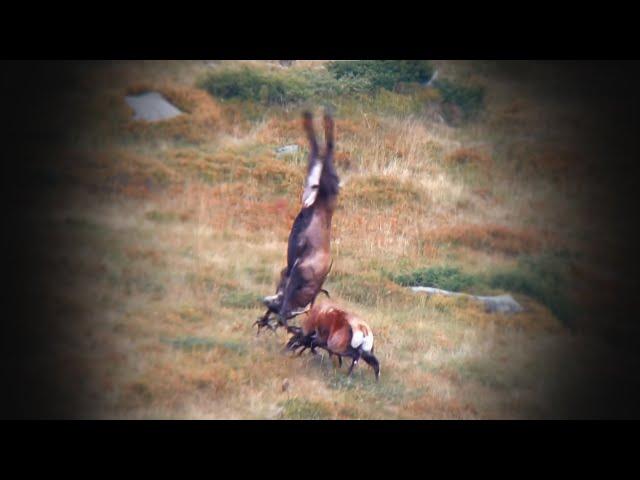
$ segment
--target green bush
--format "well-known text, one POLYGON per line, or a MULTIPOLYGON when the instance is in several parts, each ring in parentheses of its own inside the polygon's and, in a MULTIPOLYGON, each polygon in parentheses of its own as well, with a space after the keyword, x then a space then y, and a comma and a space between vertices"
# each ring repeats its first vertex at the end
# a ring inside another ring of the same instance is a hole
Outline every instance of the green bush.
POLYGON ((459 108, 462 112, 465 119, 471 118, 482 108, 484 100, 484 90, 481 86, 470 87, 457 84, 447 80, 439 80, 434 83, 435 88, 439 91, 443 104, 448 105, 453 105, 459 108))
POLYGON ((360 79, 365 81, 368 85, 369 90, 385 89, 390 90, 394 89, 397 84, 401 82, 412 82, 423 83, 429 80, 433 73, 433 69, 428 61, 420 60, 354 60, 352 61, 337 61, 331 62, 327 65, 327 69, 339 80, 352 79, 360 79))
POLYGON ((476 285, 478 281, 475 277, 465 274, 455 267, 439 266, 414 271, 410 273, 398 275, 393 278, 395 282, 403 286, 421 286, 438 288, 453 291, 464 291, 476 285))
POLYGON ((206 90, 212 95, 218 98, 248 100, 269 104, 285 104, 303 100, 309 96, 308 86, 301 80, 292 75, 282 75, 275 73, 247 67, 242 68, 218 70, 210 73, 204 77, 198 82, 200 87, 206 90))
POLYGON ((336 96, 368 91, 369 84, 361 79, 347 78, 339 81, 325 70, 305 70, 280 72, 276 71, 272 72, 245 66, 241 68, 223 69, 210 72, 199 80, 198 85, 217 98, 247 100, 268 105, 283 105, 300 102, 311 99, 322 101, 330 100, 336 96))

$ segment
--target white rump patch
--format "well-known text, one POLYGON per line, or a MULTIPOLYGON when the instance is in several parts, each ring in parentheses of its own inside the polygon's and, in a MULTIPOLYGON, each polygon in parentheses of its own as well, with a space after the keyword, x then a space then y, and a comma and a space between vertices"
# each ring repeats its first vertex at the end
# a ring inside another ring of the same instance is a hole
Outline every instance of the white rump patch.
POLYGON ((360 346, 363 342, 364 336, 362 332, 358 330, 358 331, 353 332, 351 343, 352 348, 358 349, 360 346))
POLYGON ((362 349, 367 352, 371 351, 373 347, 373 336, 374 335, 370 334, 366 336, 365 336, 362 343, 362 349))
POLYGON ((353 332, 351 343, 352 348, 359 349, 357 348, 362 348, 362 350, 369 352, 373 346, 373 335, 370 333, 369 335, 365 336, 361 330, 356 330, 358 331, 353 332))

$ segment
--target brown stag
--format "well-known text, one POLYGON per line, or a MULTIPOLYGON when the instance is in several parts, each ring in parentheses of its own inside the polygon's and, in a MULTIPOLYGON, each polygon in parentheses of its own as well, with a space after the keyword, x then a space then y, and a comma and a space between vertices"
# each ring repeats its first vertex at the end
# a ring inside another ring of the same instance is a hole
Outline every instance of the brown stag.
POLYGON ((287 349, 294 351, 301 347, 300 355, 308 348, 315 354, 315 348, 322 348, 328 351, 330 356, 336 354, 342 367, 342 356, 353 358, 348 374, 350 375, 361 358, 374 369, 377 381, 380 375, 380 363, 374 355, 373 334, 372 330, 367 323, 356 315, 345 310, 330 302, 325 302, 321 304, 315 304, 310 310, 307 317, 303 320, 300 327, 290 327, 289 331, 294 333, 287 344, 287 349))
POLYGON ((258 325, 258 334, 263 326, 275 330, 279 324, 288 328, 288 320, 308 310, 313 304, 318 294, 322 291, 328 295, 322 286, 331 268, 330 247, 331 225, 339 191, 339 179, 333 163, 334 145, 334 122, 330 113, 325 110, 324 123, 326 150, 321 154, 316 140, 311 113, 307 112, 303 113, 303 124, 310 146, 306 181, 302 199, 302 207, 294 222, 288 239, 287 266, 282 270, 275 295, 265 297, 263 302, 267 308, 267 312, 254 323, 258 325), (275 328, 271 325, 269 317, 274 313, 277 317, 275 328))

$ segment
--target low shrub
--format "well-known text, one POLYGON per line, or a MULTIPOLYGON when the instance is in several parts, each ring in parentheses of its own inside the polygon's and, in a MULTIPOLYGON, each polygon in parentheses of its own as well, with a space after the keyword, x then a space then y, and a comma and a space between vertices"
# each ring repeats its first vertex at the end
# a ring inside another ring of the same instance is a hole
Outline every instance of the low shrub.
POLYGON ((478 279, 462 272, 458 268, 445 266, 437 266, 418 270, 408 273, 394 276, 393 280, 397 283, 403 286, 420 286, 438 288, 458 292, 465 291, 478 284, 478 279))
POLYGON ((433 69, 428 61, 420 60, 354 60, 352 61, 336 61, 328 63, 327 68, 338 80, 349 79, 360 79, 367 83, 370 91, 381 89, 392 90, 401 82, 410 82, 423 83, 429 80, 433 74, 433 69))
POLYGON ((213 96, 225 99, 232 99, 249 100, 269 104, 284 104, 302 100, 309 95, 305 83, 290 75, 283 75, 244 66, 240 68, 218 70, 211 72, 199 81, 199 86, 207 91, 213 96))

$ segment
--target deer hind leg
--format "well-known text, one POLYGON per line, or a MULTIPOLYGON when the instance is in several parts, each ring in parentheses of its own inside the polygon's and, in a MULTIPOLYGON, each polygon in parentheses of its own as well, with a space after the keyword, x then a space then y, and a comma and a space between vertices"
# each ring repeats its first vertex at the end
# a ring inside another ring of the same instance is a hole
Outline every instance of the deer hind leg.
POLYGON ((349 376, 353 373, 353 369, 358 366, 358 362, 360 361, 360 357, 361 353, 360 350, 357 350, 353 348, 349 349, 351 350, 344 356, 351 357, 353 360, 350 367, 348 372, 347 373, 348 377, 349 376))
POLYGON ((348 371, 348 376, 351 376, 354 368, 357 365, 358 361, 358 360, 355 356, 352 361, 352 363, 348 371))
POLYGON ((375 377, 378 382, 380 375, 380 367, 378 359, 373 355, 373 348, 371 352, 362 352, 362 359, 369 365, 374 369, 375 377))

